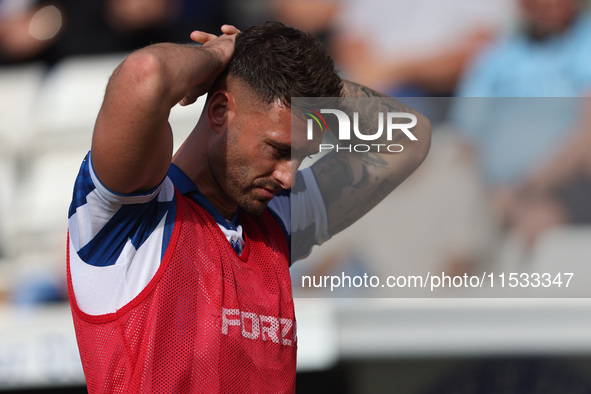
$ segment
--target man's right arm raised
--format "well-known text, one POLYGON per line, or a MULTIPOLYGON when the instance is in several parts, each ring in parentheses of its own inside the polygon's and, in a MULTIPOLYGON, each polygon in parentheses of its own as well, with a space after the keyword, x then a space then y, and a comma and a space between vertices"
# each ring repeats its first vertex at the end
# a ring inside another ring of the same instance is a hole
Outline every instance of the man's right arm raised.
MULTIPOLYGON (((188 105, 207 92, 217 77, 227 65, 233 53, 235 33, 236 28, 225 26, 222 30, 225 34, 211 40, 203 47, 165 43, 152 45, 134 52, 125 59, 114 72, 108 83, 104 100, 96 121, 91 148, 93 169, 103 185, 112 191, 125 194, 149 191, 160 183, 167 173, 172 157, 173 142, 172 131, 168 121, 171 108, 178 103, 188 105)), ((192 34, 206 34, 196 31, 192 34)))

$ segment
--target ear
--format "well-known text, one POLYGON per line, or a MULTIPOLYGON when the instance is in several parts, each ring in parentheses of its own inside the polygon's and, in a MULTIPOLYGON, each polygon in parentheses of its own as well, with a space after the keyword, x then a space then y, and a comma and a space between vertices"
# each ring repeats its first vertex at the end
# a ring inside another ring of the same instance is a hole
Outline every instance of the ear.
POLYGON ((205 109, 209 126, 214 132, 218 133, 226 130, 228 123, 235 112, 235 102, 232 94, 225 90, 216 90, 208 101, 205 109))

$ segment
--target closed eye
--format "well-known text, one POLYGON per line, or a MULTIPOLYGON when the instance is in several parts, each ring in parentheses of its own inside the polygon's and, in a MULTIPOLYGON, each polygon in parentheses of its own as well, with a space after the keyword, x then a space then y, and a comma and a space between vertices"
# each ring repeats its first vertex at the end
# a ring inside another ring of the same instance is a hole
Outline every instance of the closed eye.
POLYGON ((280 160, 281 159, 290 159, 292 154, 291 149, 291 145, 282 143, 274 140, 268 139, 266 142, 269 147, 270 147, 272 156, 276 159, 280 160))
POLYGON ((290 159, 291 155, 291 149, 286 149, 286 148, 282 146, 278 146, 273 144, 269 144, 269 147, 270 145, 272 151, 272 155, 277 159, 290 159))

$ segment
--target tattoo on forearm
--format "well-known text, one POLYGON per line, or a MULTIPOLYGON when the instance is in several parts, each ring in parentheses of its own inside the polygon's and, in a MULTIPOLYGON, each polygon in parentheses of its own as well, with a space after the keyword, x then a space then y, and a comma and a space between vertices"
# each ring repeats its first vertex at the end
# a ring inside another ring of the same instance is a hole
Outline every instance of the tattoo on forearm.
POLYGON ((343 96, 346 97, 388 97, 383 94, 373 90, 367 87, 348 80, 343 80, 343 96))
MULTIPOLYGON (((398 100, 389 97, 373 90, 365 86, 349 81, 344 80, 343 83, 343 94, 345 98, 382 98, 377 100, 370 100, 364 99, 356 100, 354 99, 342 101, 344 107, 343 109, 347 114, 359 113, 359 128, 362 133, 371 133, 378 130, 378 113, 399 112, 414 113, 413 109, 398 100)), ((405 139, 404 133, 395 133, 391 141, 388 141, 389 144, 398 143, 405 139)))
POLYGON ((324 202, 332 221, 331 230, 339 231, 347 227, 372 208, 395 188, 400 181, 397 177, 384 171, 388 164, 378 153, 369 153, 365 154, 333 154, 325 156, 314 165, 314 173, 323 196, 324 202))
MULTIPOLYGON (((343 192, 347 187, 351 187, 355 189, 363 189, 369 185, 371 179, 371 175, 376 173, 375 168, 386 168, 389 163, 376 153, 368 152, 353 155, 349 154, 330 154, 321 159, 314 167, 315 176, 319 185, 321 186, 325 203, 330 203, 336 201, 342 197, 343 192), (360 162, 354 158, 361 159, 360 162), (354 164, 352 161, 358 161, 354 164)), ((372 182, 379 182, 379 177, 375 177, 372 182)))
POLYGON ((343 191, 346 187, 351 185, 353 181, 353 172, 350 164, 345 157, 330 157, 334 155, 328 155, 318 161, 318 163, 314 166, 314 173, 318 184, 322 187, 323 198, 326 205, 330 204, 341 199, 343 191))
POLYGON ((378 154, 374 152, 364 152, 362 153, 358 153, 359 157, 361 158, 364 163, 377 167, 386 167, 388 163, 385 159, 378 154))
POLYGON ((383 102, 387 102, 390 107, 389 110, 391 111, 406 112, 413 112, 412 109, 400 101, 362 85, 350 81, 344 80, 343 83, 343 96, 346 98, 379 97, 386 98, 390 98, 387 100, 377 100, 383 102))
MULTIPOLYGON (((357 138, 355 133, 351 133, 351 139, 342 144, 360 143, 376 147, 367 152, 352 152, 346 149, 336 150, 320 159, 313 165, 313 170, 329 216, 330 230, 334 234, 344 229, 357 220, 376 205, 406 178, 416 167, 417 161, 407 155, 408 160, 400 160, 394 152, 387 152, 385 148, 377 149, 378 145, 402 143, 406 136, 403 132, 392 134, 389 141, 384 132, 381 137, 368 143, 357 138)), ((379 128, 379 115, 391 112, 404 112, 416 114, 416 112, 396 99, 389 98, 364 86, 344 80, 342 106, 341 110, 348 114, 351 121, 351 126, 358 126, 358 132, 370 135, 375 134, 379 128), (353 123, 353 113, 358 113, 357 123, 353 123), (346 98, 361 98, 356 100, 346 98)), ((333 137, 337 137, 339 126, 336 117, 327 117, 328 127, 333 137)))

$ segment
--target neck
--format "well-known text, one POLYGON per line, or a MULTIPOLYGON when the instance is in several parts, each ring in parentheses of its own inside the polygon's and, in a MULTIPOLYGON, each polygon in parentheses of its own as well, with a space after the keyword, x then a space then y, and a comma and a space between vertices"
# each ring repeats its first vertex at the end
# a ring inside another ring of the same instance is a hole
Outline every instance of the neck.
POLYGON ((231 220, 239 206, 235 203, 230 201, 217 182, 211 167, 208 157, 208 137, 209 129, 204 127, 201 120, 187 138, 174 156, 172 161, 181 171, 190 178, 200 191, 225 219, 231 220))

